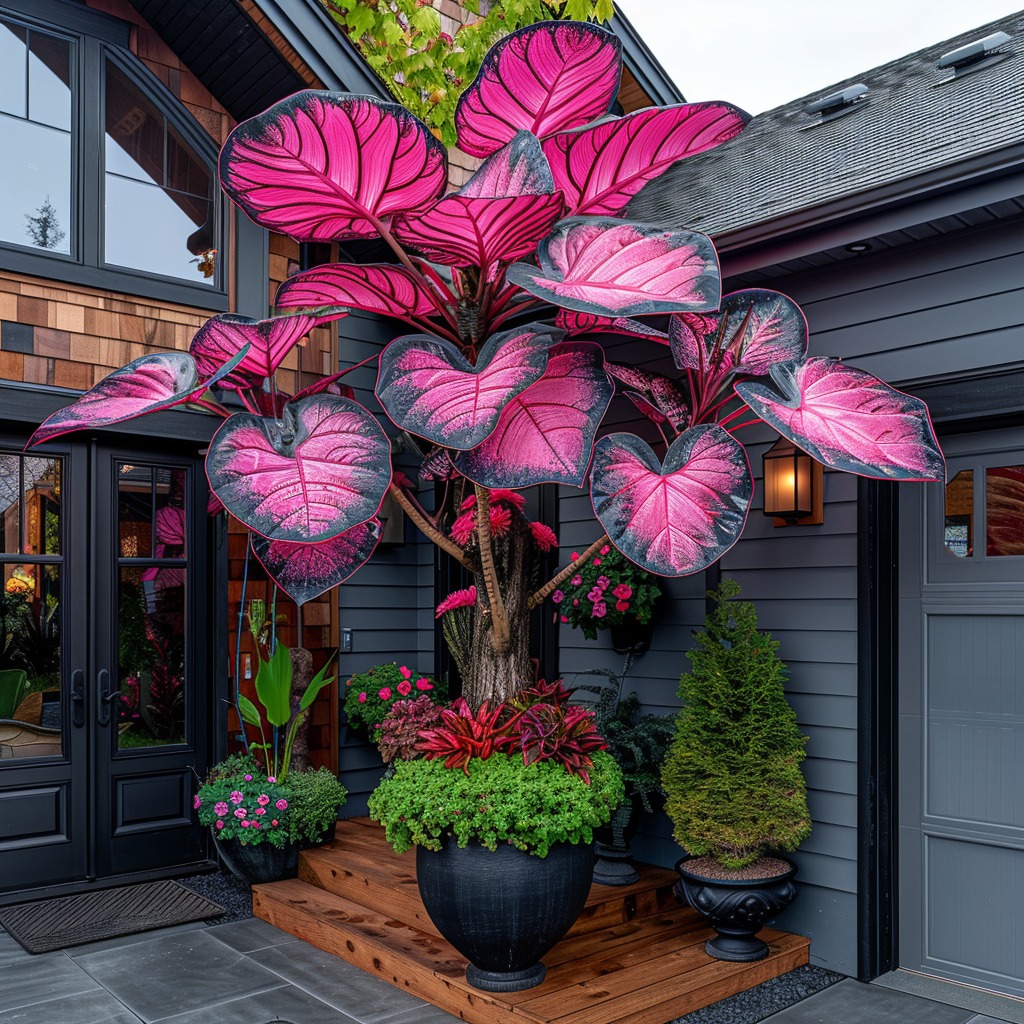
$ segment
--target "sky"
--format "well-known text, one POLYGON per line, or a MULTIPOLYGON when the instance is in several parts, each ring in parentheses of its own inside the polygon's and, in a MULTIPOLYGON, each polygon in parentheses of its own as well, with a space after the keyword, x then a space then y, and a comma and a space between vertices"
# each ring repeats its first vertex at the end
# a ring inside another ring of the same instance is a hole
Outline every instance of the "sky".
POLYGON ((812 93, 822 93, 831 85, 1019 10, 1011 0, 841 0, 716 0, 617 0, 616 7, 629 19, 689 102, 724 99, 754 115, 812 93))

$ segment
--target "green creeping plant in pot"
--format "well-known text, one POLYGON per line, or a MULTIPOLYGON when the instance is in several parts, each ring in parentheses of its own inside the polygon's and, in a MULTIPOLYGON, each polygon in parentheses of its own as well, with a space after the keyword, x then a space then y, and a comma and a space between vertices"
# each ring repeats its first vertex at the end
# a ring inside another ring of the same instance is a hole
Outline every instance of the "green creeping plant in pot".
POLYGON ((664 761, 662 776, 666 811, 674 826, 674 836, 687 853, 676 865, 688 903, 707 916, 718 934, 705 945, 709 954, 723 960, 750 961, 765 958, 769 948, 755 933, 795 898, 795 865, 780 854, 793 851, 812 831, 801 767, 805 742, 783 690, 786 667, 777 654, 778 642, 758 628, 754 604, 735 600, 741 590, 736 582, 727 578, 709 595, 715 606, 706 617, 705 630, 696 634, 696 647, 687 653, 692 670, 681 678, 679 694, 684 706, 677 714, 675 736, 664 761))
POLYGON ((583 907, 592 881, 594 828, 606 823, 624 795, 621 771, 604 749, 591 711, 567 704, 569 693, 559 684, 540 684, 493 708, 485 703, 475 714, 461 697, 440 712, 436 726, 422 730, 408 760, 400 758, 369 799, 370 816, 384 824, 388 839, 399 853, 416 846, 418 885, 426 910, 442 935, 470 961, 466 980, 486 991, 517 991, 539 985, 547 972, 540 958, 567 932, 583 907))

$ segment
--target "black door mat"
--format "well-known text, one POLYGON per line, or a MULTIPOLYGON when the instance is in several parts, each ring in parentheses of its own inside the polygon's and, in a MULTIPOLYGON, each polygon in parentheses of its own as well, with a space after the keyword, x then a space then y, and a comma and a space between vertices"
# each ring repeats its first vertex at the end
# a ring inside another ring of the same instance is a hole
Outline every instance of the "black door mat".
POLYGON ((41 953, 179 924, 219 917, 225 912, 220 906, 174 881, 162 880, 0 908, 0 925, 30 953, 41 953))

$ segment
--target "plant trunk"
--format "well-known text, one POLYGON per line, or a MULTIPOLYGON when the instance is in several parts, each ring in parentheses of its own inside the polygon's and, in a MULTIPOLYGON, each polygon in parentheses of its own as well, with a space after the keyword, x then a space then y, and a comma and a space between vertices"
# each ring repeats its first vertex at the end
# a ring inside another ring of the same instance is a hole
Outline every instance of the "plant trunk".
MULTIPOLYGON (((297 713, 300 701, 313 675, 312 654, 306 649, 297 647, 290 651, 293 673, 290 698, 293 713, 297 713)), ((309 732, 308 716, 297 728, 291 752, 290 771, 302 772, 311 766, 309 756, 308 736, 309 732)))
POLYGON ((526 523, 521 516, 514 513, 509 531, 494 540, 494 558, 498 583, 503 597, 509 625, 509 640, 504 650, 495 649, 490 614, 486 607, 486 587, 482 574, 477 574, 475 580, 478 596, 467 676, 463 681, 463 696, 475 710, 486 700, 494 704, 505 700, 520 689, 532 683, 534 674, 529 653, 530 613, 528 603, 534 584, 532 536, 526 523))

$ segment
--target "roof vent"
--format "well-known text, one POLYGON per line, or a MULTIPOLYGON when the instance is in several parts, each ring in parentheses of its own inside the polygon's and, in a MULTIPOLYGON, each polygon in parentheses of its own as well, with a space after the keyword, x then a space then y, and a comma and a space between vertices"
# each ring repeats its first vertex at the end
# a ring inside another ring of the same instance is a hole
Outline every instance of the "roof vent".
POLYGON ((865 97, 869 90, 868 86, 862 83, 857 83, 842 90, 806 104, 803 109, 808 115, 821 114, 820 119, 813 124, 804 127, 813 127, 836 119, 851 113, 866 103, 865 97))
POLYGON ((941 56, 937 62, 938 69, 953 69, 954 75, 948 81, 992 65, 1007 58, 1012 52, 1001 49, 1013 39, 1007 32, 999 31, 958 48, 941 56))

